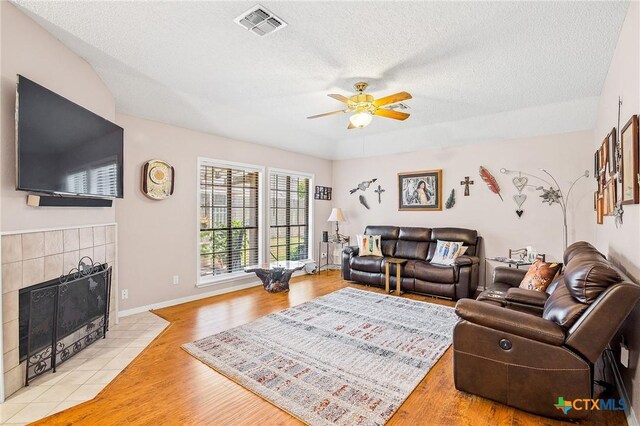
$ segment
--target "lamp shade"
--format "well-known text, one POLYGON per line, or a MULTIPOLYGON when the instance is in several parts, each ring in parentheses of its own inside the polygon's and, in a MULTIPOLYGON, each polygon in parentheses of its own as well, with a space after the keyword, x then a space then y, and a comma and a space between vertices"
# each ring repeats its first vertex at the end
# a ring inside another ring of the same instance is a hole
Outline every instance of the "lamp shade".
POLYGON ((327 220, 328 222, 332 221, 339 222, 344 222, 346 221, 344 216, 341 210, 341 208, 333 208, 329 217, 327 220))

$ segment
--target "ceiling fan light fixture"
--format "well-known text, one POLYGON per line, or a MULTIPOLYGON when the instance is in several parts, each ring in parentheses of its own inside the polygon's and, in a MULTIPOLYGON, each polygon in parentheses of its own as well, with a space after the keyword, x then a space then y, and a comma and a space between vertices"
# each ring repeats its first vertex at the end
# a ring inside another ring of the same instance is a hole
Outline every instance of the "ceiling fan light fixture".
POLYGON ((368 111, 362 111, 354 114, 349 119, 352 125, 358 128, 363 128, 370 124, 372 120, 372 114, 368 111))

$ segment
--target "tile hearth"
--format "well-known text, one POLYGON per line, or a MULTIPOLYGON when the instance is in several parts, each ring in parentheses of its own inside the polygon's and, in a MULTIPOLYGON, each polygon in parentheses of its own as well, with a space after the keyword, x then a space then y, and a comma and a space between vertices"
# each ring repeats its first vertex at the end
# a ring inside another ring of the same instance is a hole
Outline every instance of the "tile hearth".
POLYGON ((103 389, 147 347, 166 327, 170 323, 150 312, 143 313, 121 318, 118 324, 111 327, 106 338, 98 341, 79 353, 59 367, 56 373, 49 372, 31 382, 29 386, 21 389, 0 405, 0 425, 16 425, 29 423, 35 421, 92 399, 103 389))

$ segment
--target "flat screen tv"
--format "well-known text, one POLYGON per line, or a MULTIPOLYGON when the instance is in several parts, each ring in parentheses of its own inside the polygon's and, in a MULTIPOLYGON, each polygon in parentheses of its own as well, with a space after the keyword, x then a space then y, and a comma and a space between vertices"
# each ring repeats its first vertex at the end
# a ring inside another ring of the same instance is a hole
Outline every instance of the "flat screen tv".
POLYGON ((16 189, 43 193, 103 198, 123 198, 123 129, 115 124, 20 75, 18 77, 16 107, 16 189))

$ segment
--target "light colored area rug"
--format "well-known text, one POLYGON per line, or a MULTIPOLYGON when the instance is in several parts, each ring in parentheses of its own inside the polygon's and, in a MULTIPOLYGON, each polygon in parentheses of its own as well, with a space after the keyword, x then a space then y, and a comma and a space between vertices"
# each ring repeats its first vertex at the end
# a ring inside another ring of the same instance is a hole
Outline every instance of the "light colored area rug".
POLYGON ((452 308, 350 288, 346 288, 264 317, 244 325, 183 345, 184 349, 206 364, 306 423, 313 425, 384 425, 451 344, 453 330, 457 317, 452 308))

